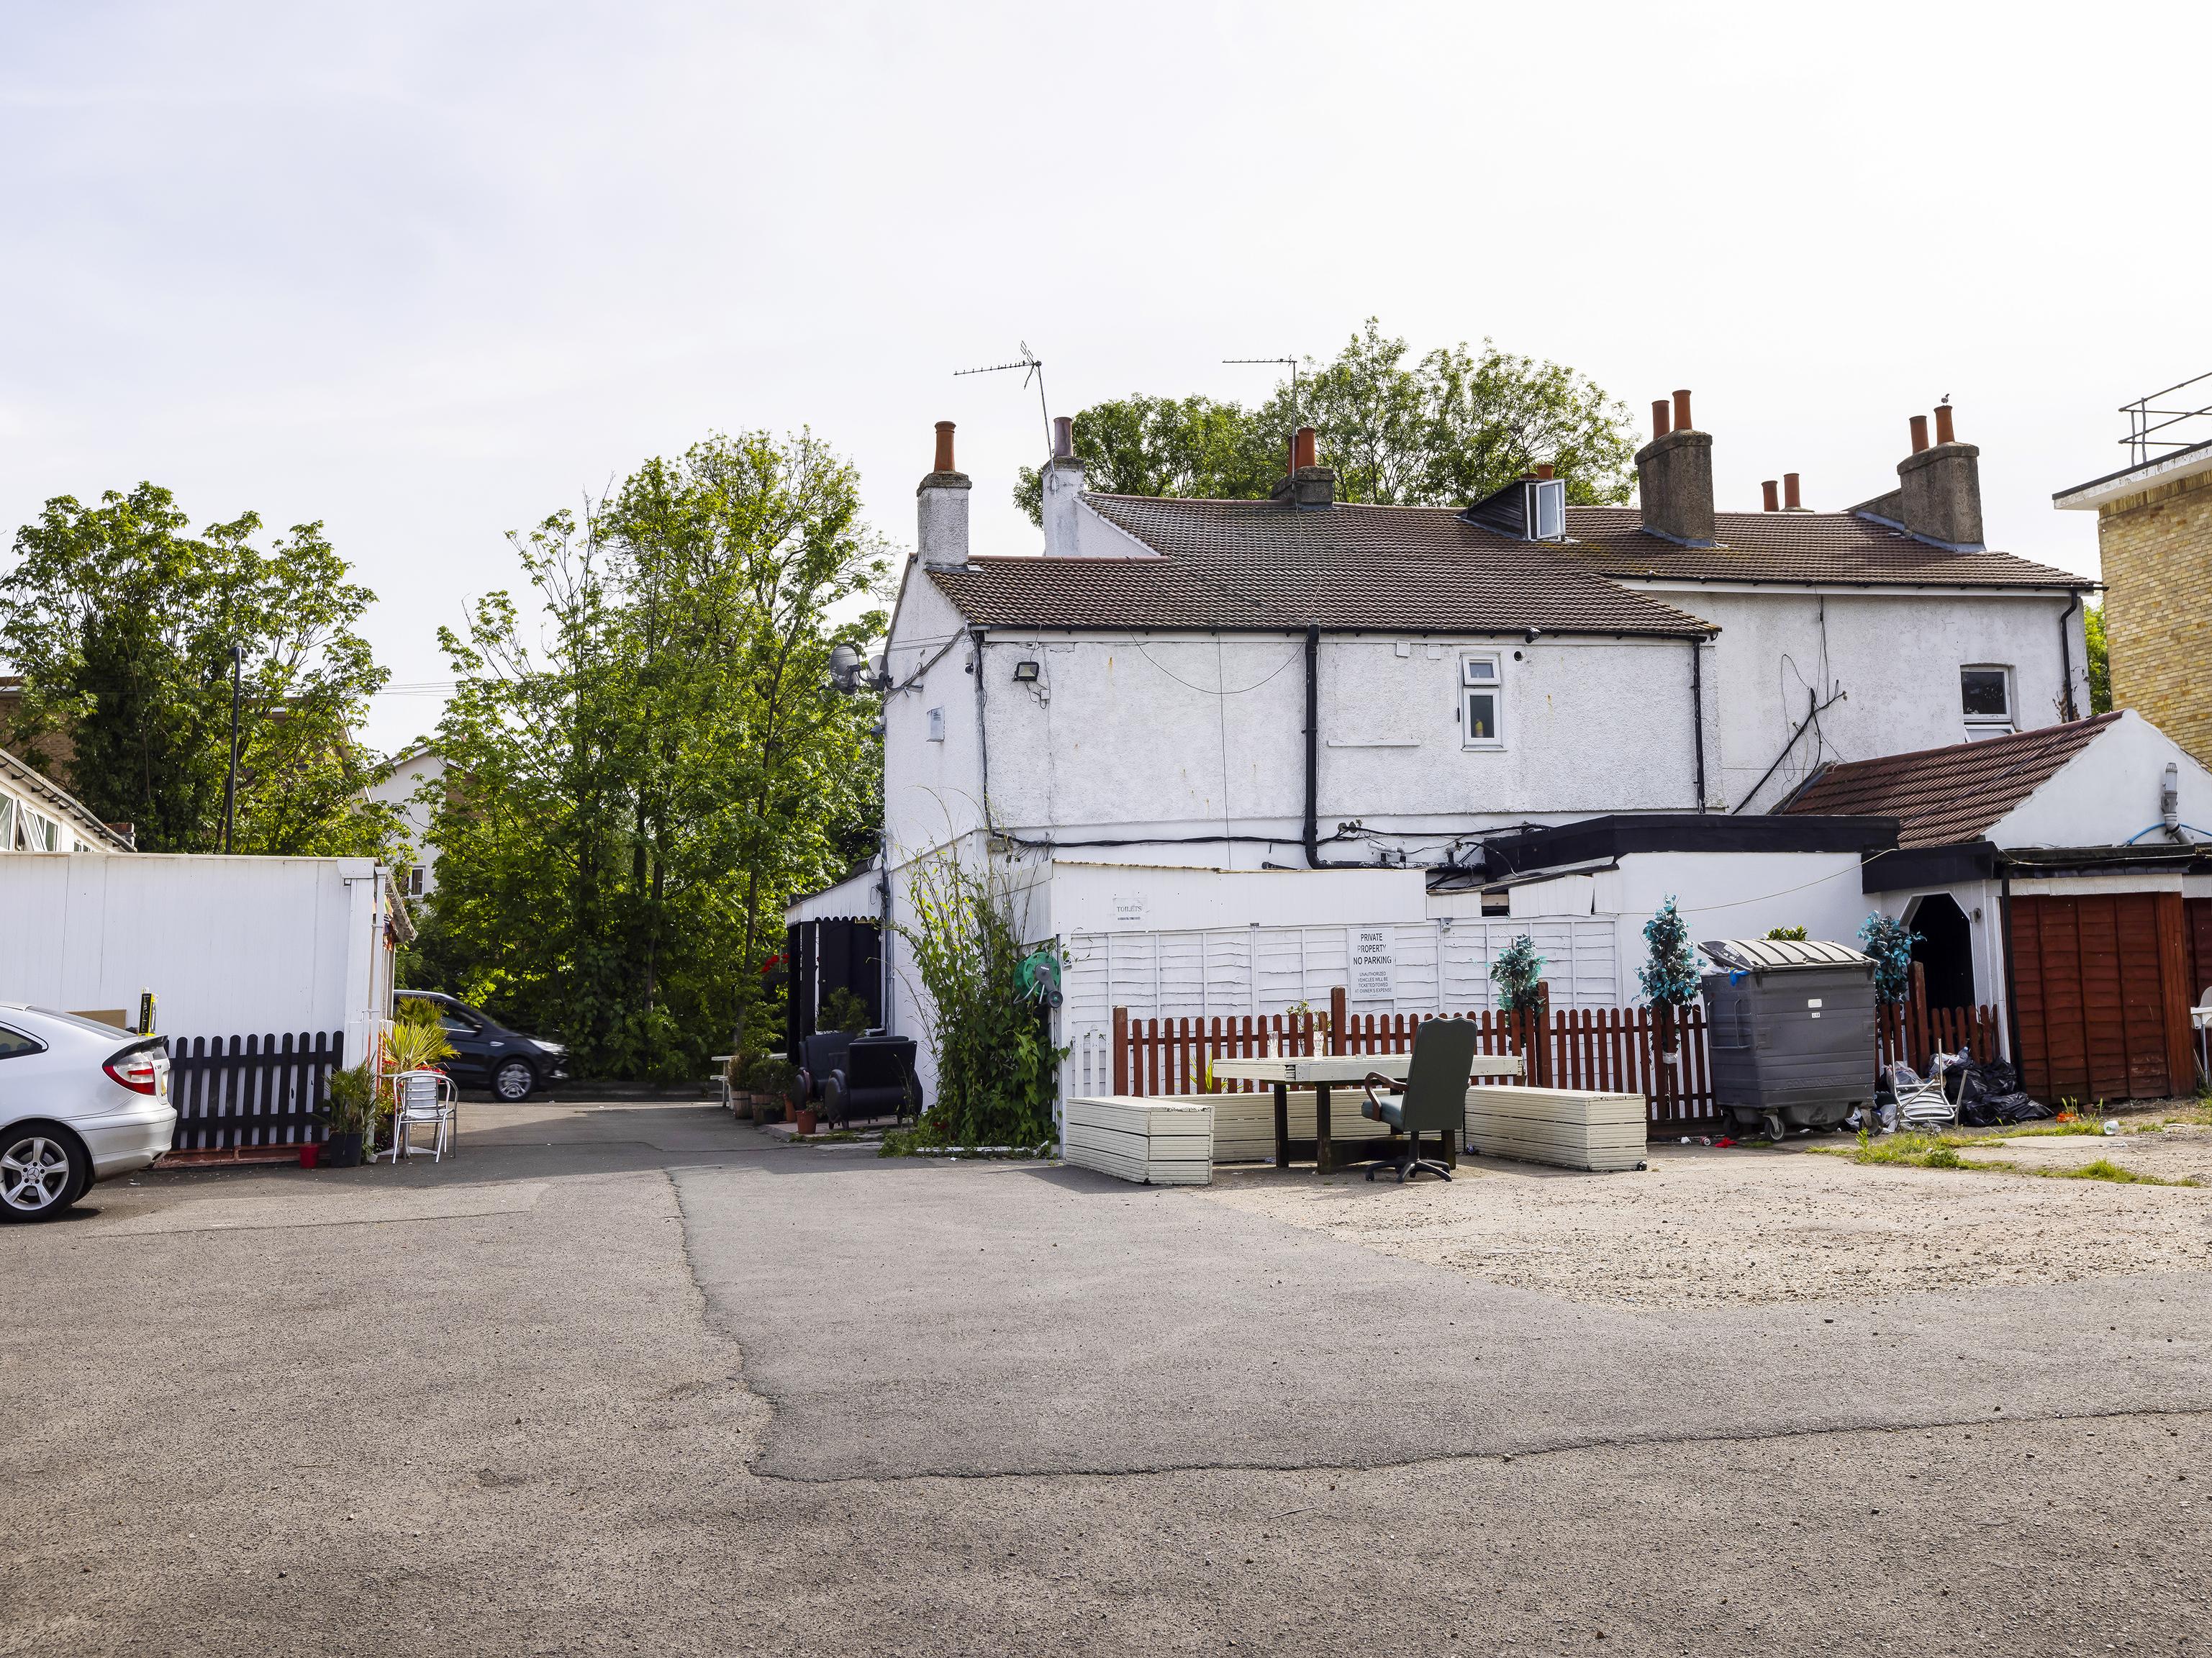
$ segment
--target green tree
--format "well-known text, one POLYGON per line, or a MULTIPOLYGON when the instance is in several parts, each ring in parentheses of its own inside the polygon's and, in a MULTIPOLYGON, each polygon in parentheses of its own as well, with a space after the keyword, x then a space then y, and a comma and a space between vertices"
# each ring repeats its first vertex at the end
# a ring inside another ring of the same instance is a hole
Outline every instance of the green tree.
MULTIPOLYGON (((1086 464, 1088 487, 1102 492, 1232 499, 1265 499, 1284 471, 1289 434, 1301 423, 1316 427, 1322 460, 1337 470, 1339 499, 1381 504, 1463 506, 1507 483, 1540 461, 1552 462, 1577 505, 1626 501, 1632 492, 1634 445, 1626 410, 1571 367, 1484 347, 1443 347, 1410 362, 1407 341, 1385 336, 1371 317, 1334 359, 1283 382, 1256 408, 1194 397, 1179 400, 1139 395, 1099 404, 1075 416, 1074 451, 1086 464)), ((1021 470, 1014 498, 1035 522, 1042 522, 1038 470, 1021 470)))
POLYGON ((35 755, 50 762, 56 738, 65 734, 74 753, 67 771, 70 789, 104 821, 131 821, 144 850, 205 852, 219 847, 228 752, 233 646, 242 650, 240 786, 233 844, 237 852, 398 857, 405 844, 397 813, 362 798, 377 762, 350 737, 386 677, 355 627, 374 595, 354 582, 318 523, 299 525, 261 550, 252 544, 262 522, 251 512, 195 534, 169 490, 143 483, 127 495, 108 491, 95 506, 56 496, 15 537, 15 565, 0 585, 0 642, 25 678, 25 733, 35 755))
POLYGON ((889 569, 879 541, 859 525, 856 473, 809 434, 781 440, 753 433, 708 438, 677 460, 651 459, 607 496, 510 538, 545 613, 543 642, 533 650, 509 595, 496 592, 477 604, 465 635, 441 632, 459 680, 438 735, 452 770, 431 799, 440 884, 414 970, 526 1024, 559 1033, 588 1075, 696 1076, 709 1051, 773 1016, 759 969, 782 944, 781 908, 794 892, 835 879, 874 847, 880 789, 874 705, 830 689, 830 652, 878 638, 887 618, 875 607, 889 569))
POLYGON ((2109 654, 2104 610, 2101 604, 2086 607, 2083 617, 2091 715, 2108 713, 2112 708, 2109 654))

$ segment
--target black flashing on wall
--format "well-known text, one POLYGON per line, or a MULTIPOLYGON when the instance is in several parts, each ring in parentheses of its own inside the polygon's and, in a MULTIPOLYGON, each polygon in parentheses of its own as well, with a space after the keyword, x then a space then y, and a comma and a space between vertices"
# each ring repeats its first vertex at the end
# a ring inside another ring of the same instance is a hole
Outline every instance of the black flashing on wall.
POLYGON ((1686 812, 1607 815, 1565 824, 1522 829, 1490 837, 1482 841, 1483 873, 1492 879, 1644 853, 1852 853, 1865 858, 1892 851, 1897 846, 1898 823, 1895 818, 1864 816, 1736 816, 1686 812))

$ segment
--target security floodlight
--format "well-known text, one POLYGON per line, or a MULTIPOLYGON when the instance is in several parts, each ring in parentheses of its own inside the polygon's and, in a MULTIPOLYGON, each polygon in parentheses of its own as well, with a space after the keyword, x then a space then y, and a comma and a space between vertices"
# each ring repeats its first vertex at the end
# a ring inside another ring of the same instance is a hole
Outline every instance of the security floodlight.
POLYGON ((1024 659, 1016 662, 1013 671, 1013 678, 1016 683, 1036 683, 1040 678, 1040 664, 1035 659, 1024 659))

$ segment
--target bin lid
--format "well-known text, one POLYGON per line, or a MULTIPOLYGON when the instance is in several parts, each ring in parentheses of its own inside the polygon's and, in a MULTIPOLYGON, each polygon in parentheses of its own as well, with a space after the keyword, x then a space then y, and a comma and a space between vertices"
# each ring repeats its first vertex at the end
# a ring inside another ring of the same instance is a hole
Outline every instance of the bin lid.
POLYGON ((1857 967, 1872 969, 1872 958, 1854 949, 1832 942, 1808 940, 1739 939, 1708 941, 1700 944, 1699 950, 1727 972, 1759 972, 1857 967))

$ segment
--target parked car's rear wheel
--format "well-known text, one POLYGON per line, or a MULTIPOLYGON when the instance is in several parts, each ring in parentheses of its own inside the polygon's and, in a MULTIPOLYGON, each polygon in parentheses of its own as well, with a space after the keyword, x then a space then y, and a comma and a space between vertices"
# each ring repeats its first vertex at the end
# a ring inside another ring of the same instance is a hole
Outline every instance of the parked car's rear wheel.
POLYGON ((16 1125, 0 1133, 0 1221, 18 1222, 41 1220, 64 1211, 78 1199, 89 1183, 90 1165, 76 1142, 50 1128, 36 1125, 16 1125))
POLYGON ((505 1102, 520 1102, 526 1099, 538 1085, 535 1070, 525 1060, 511 1059, 501 1065, 492 1078, 492 1090, 497 1098, 505 1102))

